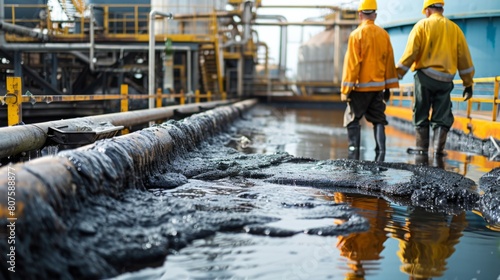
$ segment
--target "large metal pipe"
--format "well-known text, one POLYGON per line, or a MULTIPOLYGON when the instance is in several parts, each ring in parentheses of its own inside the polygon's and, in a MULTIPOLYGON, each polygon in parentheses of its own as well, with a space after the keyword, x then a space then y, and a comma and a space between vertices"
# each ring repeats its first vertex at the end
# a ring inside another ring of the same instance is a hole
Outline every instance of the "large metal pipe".
MULTIPOLYGON (((88 198, 80 195, 86 192, 94 195, 120 191, 129 187, 137 187, 146 178, 157 170, 159 163, 178 151, 186 144, 195 146, 211 135, 218 133, 241 115, 240 114, 257 103, 257 99, 250 99, 227 106, 223 106, 203 115, 193 116, 181 126, 162 125, 121 136, 115 137, 113 141, 102 141, 72 150, 67 150, 54 157, 40 157, 24 163, 0 167, 2 174, 6 174, 11 171, 15 171, 16 202, 19 207, 9 213, 15 213, 17 218, 26 217, 29 222, 30 208, 36 212, 38 203, 47 203, 57 211, 67 202, 78 203, 74 198, 83 199, 88 198), (179 131, 190 137, 183 139, 186 143, 177 140, 171 135, 179 135, 179 131), (98 164, 94 165, 91 163, 107 163, 107 167, 98 164), (79 159, 85 161, 83 165, 79 159)), ((12 188, 12 177, 0 176, 0 197, 6 197, 12 188)), ((8 215, 8 201, 1 199, 0 204, 0 220, 13 217, 8 215)))
POLYGON ((109 122, 116 126, 123 126, 128 127, 143 124, 154 121, 169 119, 177 112, 175 111, 186 113, 195 113, 201 111, 201 106, 206 107, 223 105, 235 102, 237 100, 228 100, 224 101, 216 101, 204 103, 181 105, 152 109, 139 110, 121 113, 115 113, 86 117, 24 125, 5 127, 0 128, 0 158, 4 158, 32 150, 40 149, 45 145, 47 138, 48 128, 85 123, 91 123, 98 124, 104 122, 109 122))
POLYGON ((26 36, 42 40, 43 41, 47 41, 49 38, 48 34, 29 28, 5 22, 6 21, 0 20, 0 29, 8 33, 11 33, 22 36, 26 36))

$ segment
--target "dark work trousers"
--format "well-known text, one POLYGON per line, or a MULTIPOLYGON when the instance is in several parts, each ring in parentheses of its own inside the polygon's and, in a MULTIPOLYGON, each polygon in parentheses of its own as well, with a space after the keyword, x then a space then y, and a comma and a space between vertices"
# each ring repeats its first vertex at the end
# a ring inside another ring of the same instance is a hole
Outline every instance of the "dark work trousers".
POLYGON ((414 76, 415 82, 415 91, 413 113, 413 122, 416 127, 425 127, 430 125, 432 129, 439 127, 444 127, 449 130, 455 120, 452 113, 452 106, 450 94, 454 87, 453 82, 444 82, 438 81, 429 77, 420 71, 417 71, 414 76), (430 120, 429 119, 430 110, 432 107, 432 112, 430 120))
POLYGON ((352 91, 349 95, 350 102, 349 100, 344 116, 344 127, 352 127, 359 126, 359 122, 363 116, 367 119, 366 120, 374 124, 381 124, 386 125, 388 124, 385 113, 386 105, 383 99, 383 91, 371 92, 362 92, 352 91))

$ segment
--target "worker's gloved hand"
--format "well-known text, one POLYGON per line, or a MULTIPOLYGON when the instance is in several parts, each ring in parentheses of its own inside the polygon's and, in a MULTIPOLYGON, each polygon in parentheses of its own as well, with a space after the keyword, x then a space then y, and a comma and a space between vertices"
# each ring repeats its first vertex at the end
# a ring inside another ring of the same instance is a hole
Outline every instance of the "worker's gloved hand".
POLYGON ((390 90, 389 89, 385 89, 383 92, 384 95, 383 98, 385 102, 388 102, 390 98, 391 94, 390 90))
POLYGON ((341 92, 340 96, 341 94, 341 100, 342 102, 346 102, 350 101, 349 96, 348 98, 348 94, 342 94, 341 92))
POLYGON ((464 101, 466 101, 470 99, 473 95, 473 90, 472 86, 468 86, 467 88, 466 86, 463 92, 464 101))

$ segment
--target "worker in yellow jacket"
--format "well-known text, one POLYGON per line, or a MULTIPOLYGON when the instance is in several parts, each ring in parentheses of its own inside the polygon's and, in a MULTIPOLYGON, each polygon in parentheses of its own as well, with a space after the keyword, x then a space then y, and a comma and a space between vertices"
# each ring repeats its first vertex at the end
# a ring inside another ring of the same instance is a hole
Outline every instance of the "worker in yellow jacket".
POLYGON ((454 87, 453 80, 457 70, 463 82, 464 89, 463 94, 464 102, 473 96, 473 78, 475 71, 465 37, 461 29, 454 23, 443 16, 444 6, 444 0, 424 0, 422 13, 427 17, 417 22, 410 33, 405 50, 397 66, 398 75, 401 79, 409 69, 417 72, 414 76, 415 83, 413 121, 416 131, 416 148, 407 149, 411 153, 428 153, 429 143, 429 126, 434 130, 433 141, 434 155, 439 156, 446 155, 444 149, 448 132, 454 121, 450 94, 454 87), (432 107, 432 114, 429 121, 429 112, 432 107))
POLYGON ((361 23, 349 36, 348 46, 344 61, 341 91, 341 101, 347 101, 347 106, 344 116, 344 126, 347 127, 349 147, 349 158, 359 159, 360 139, 361 126, 359 122, 363 116, 373 124, 376 143, 376 161, 383 161, 385 156, 385 125, 388 124, 385 113, 386 106, 383 99, 388 100, 390 93, 389 89, 399 87, 399 83, 394 60, 393 50, 389 35, 385 30, 374 23, 377 16, 377 4, 375 0, 361 0, 358 9, 359 16, 361 23))

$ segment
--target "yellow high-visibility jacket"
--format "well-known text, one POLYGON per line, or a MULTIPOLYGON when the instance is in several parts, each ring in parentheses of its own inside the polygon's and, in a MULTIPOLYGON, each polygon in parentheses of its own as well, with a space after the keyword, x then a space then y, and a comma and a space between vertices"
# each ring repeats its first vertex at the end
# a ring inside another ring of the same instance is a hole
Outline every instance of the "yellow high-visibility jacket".
POLYGON ((351 90, 363 92, 376 91, 380 91, 386 89, 399 87, 398 77, 397 75, 392 45, 388 33, 382 28, 374 24, 374 20, 365 20, 349 35, 348 48, 344 60, 341 91, 342 94, 349 94, 351 90))
POLYGON ((403 77, 410 68, 413 71, 419 70, 428 76, 438 81, 449 82, 453 81, 457 69, 465 87, 472 85, 475 71, 466 39, 461 29, 455 23, 438 13, 435 13, 430 16, 417 22, 410 33, 406 48, 397 66, 398 76, 403 77))

